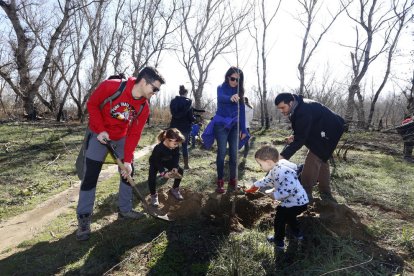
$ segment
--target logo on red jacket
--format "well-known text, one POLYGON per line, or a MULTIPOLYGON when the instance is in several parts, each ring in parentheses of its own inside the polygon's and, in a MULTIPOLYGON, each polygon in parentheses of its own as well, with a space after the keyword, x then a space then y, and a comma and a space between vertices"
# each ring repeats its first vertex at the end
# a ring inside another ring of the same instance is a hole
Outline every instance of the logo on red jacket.
POLYGON ((116 104, 110 111, 112 117, 121 121, 132 122, 135 118, 137 113, 136 112, 135 108, 128 103, 126 102, 123 102, 116 104))

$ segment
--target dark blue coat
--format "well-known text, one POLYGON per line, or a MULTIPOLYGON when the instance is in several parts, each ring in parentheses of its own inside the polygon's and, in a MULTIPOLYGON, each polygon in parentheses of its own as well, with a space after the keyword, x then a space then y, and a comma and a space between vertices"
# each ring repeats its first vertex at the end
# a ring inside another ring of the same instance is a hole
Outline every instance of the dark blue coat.
POLYGON ((298 104, 289 117, 292 125, 294 141, 285 147, 281 154, 284 158, 288 159, 298 150, 304 145, 313 153, 325 162, 330 158, 338 143, 344 131, 344 119, 325 106, 317 102, 308 99, 304 99, 297 95, 293 95, 298 104))
POLYGON ((170 102, 170 109, 172 116, 170 127, 172 128, 176 128, 184 133, 190 133, 192 125, 195 120, 192 107, 192 100, 188 98, 181 96, 177 96, 170 102))

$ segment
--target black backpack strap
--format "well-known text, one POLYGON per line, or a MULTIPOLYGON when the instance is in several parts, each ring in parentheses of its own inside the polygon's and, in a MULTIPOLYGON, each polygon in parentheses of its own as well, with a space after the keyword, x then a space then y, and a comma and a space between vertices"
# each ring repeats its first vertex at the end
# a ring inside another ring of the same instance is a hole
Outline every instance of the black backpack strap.
POLYGON ((137 113, 136 117, 138 117, 142 112, 146 104, 146 100, 143 104, 141 104, 140 108, 137 113))
POLYGON ((115 93, 110 96, 103 101, 100 105, 100 109, 102 110, 105 104, 109 102, 112 104, 112 101, 119 97, 123 92, 126 86, 127 82, 128 81, 122 81, 119 87, 118 88, 115 92, 115 93))

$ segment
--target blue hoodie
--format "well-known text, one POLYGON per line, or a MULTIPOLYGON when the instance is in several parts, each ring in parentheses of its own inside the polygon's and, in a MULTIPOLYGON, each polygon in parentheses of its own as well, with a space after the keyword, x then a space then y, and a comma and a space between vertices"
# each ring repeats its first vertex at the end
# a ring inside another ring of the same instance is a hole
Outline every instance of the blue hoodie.
MULTIPOLYGON (((217 91, 217 103, 218 101, 216 115, 225 118, 237 119, 238 113, 238 103, 232 102, 231 100, 231 96, 237 93, 237 87, 231 87, 226 83, 221 84, 223 85, 218 86, 217 91)), ((247 131, 245 121, 245 107, 244 103, 239 103, 239 127, 242 132, 243 133, 247 134, 247 131)))

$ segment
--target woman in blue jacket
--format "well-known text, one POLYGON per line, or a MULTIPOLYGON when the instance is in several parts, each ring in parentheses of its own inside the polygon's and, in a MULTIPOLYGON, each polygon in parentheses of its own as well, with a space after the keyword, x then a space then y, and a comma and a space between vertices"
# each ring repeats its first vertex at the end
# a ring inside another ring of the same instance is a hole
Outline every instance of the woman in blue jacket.
POLYGON ((217 89, 217 111, 211 123, 213 126, 214 137, 217 142, 217 156, 216 160, 217 172, 217 193, 224 193, 224 161, 228 143, 229 147, 229 174, 228 191, 232 191, 236 188, 237 182, 236 176, 237 162, 237 157, 238 145, 241 146, 238 142, 239 138, 244 139, 247 134, 245 123, 244 89, 243 83, 244 77, 242 70, 236 67, 230 67, 226 73, 224 81, 217 89))

